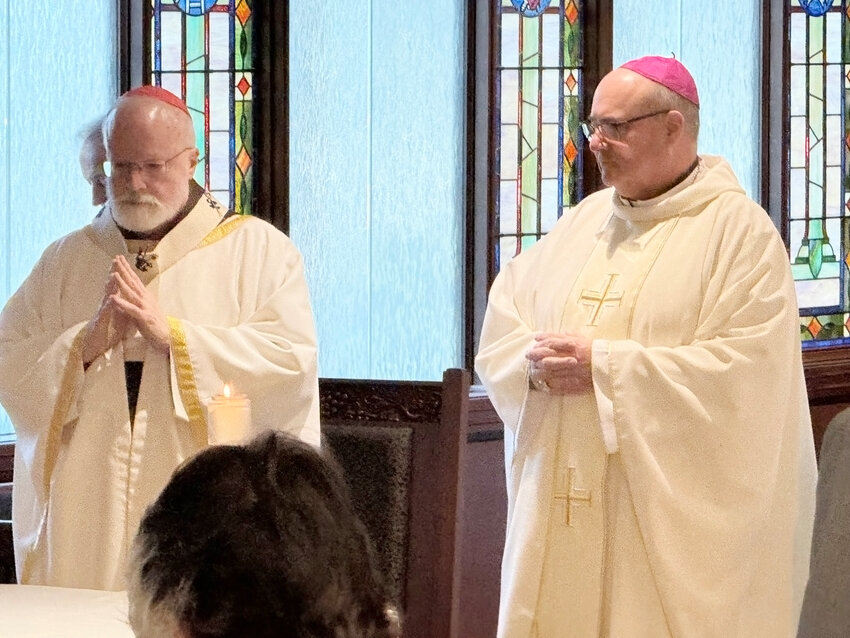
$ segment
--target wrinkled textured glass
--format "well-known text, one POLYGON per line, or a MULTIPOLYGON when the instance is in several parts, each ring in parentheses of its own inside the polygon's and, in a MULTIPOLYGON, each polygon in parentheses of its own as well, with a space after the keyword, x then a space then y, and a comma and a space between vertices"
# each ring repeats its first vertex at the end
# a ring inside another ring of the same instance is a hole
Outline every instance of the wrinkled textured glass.
MULTIPOLYGON (((13 0, 0 0, 0 67, 9 71, 0 75, 0 168, 0 307, 19 286, 49 243, 70 231, 87 224, 97 211, 91 205, 91 188, 82 175, 78 160, 81 141, 79 133, 88 124, 105 113, 114 100, 117 83, 116 52, 116 3, 112 0, 97 0, 86 3, 84 12, 75 0, 59 0, 47 3, 27 3, 25 11, 13 0)), ((11 432, 11 424, 0 408, 0 437, 11 432)))

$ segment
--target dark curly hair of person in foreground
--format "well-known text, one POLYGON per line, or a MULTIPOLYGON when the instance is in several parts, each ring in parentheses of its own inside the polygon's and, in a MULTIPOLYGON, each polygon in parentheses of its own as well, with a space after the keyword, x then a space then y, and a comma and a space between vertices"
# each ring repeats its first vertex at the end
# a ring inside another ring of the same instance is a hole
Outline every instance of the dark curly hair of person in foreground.
POLYGON ((130 624, 138 638, 392 638, 400 635, 397 613, 388 605, 367 532, 355 512, 346 484, 336 464, 312 447, 285 434, 268 431, 244 446, 224 445, 207 448, 177 469, 156 502, 147 509, 132 549, 128 587, 130 624))

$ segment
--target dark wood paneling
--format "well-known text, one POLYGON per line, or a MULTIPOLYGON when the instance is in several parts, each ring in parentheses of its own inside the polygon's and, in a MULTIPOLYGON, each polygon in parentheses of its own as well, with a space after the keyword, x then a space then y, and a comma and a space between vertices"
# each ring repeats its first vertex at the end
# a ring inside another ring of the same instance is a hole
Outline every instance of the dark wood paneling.
POLYGON ((5 443, 0 445, 0 483, 12 482, 13 477, 14 453, 14 443, 5 443))
POLYGON ((272 0, 254 0, 254 45, 253 110, 254 124, 253 139, 254 215, 268 221, 285 233, 289 233, 289 90, 289 58, 288 4, 272 0))
MULTIPOLYGON (((409 476, 395 478, 406 483, 408 494, 407 548, 404 600, 404 634, 406 638, 461 638, 456 629, 459 619, 457 596, 460 578, 461 507, 462 474, 469 393, 469 371, 451 368, 444 373, 443 383, 320 379, 320 403, 323 428, 332 426, 338 430, 347 427, 385 429, 389 427, 403 427, 411 431, 409 476)), ((339 448, 335 454, 339 460, 345 459, 339 448)), ((359 493, 354 491, 355 502, 359 493)))
POLYGON ((504 463, 503 427, 483 389, 473 389, 470 394, 467 442, 464 465, 461 556, 459 602, 460 616, 459 635, 463 638, 491 638, 496 635, 500 590, 501 559, 505 537, 507 505, 505 485, 504 463))
MULTIPOLYGON (((587 119, 591 112, 593 95, 599 82, 613 68, 613 0, 595 0, 583 3, 583 10, 586 14, 582 33, 584 54, 582 80, 581 78, 582 119, 587 119)), ((588 144, 581 144, 582 161, 581 182, 579 192, 586 196, 604 187, 595 157, 588 144)))
POLYGON ((0 584, 11 584, 16 582, 13 544, 11 522, 11 503, 12 487, 11 483, 4 483, 0 482, 0 584))
POLYGON ((850 346, 805 350, 803 356, 808 395, 810 405, 824 405, 845 402, 850 402, 850 346))

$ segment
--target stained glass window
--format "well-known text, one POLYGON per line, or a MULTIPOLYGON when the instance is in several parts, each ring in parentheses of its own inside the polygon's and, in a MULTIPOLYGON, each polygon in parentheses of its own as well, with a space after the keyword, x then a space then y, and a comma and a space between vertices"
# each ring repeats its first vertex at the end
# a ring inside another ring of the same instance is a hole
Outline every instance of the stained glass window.
POLYGON ((252 116, 253 46, 252 0, 151 0, 151 82, 169 90, 184 99, 192 112, 197 142, 201 155, 195 178, 237 213, 252 213, 253 159, 252 116))
POLYGON ((801 331, 804 347, 850 342, 850 298, 848 294, 848 277, 850 225, 848 190, 847 154, 850 131, 844 112, 850 84, 850 60, 848 56, 848 3, 816 0, 787 0, 789 12, 788 20, 790 53, 789 76, 789 150, 787 227, 792 267, 801 314, 801 331))
POLYGON ((495 269, 532 244, 551 229, 566 207, 574 206, 581 197, 581 140, 579 125, 581 118, 583 81, 582 56, 582 2, 575 0, 496 0, 494 47, 498 57, 494 68, 495 99, 494 105, 498 126, 494 132, 492 165, 497 183, 494 190, 494 236, 495 269))

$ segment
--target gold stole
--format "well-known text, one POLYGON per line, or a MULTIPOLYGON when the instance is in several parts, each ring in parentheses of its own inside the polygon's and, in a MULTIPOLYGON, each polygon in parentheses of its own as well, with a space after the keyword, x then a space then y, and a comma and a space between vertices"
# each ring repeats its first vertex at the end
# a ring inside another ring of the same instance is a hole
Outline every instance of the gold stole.
MULTIPOLYGON (((552 475, 546 545, 536 617, 537 632, 542 636, 559 635, 568 628, 570 635, 598 635, 600 630, 606 534, 615 533, 614 522, 605 520, 604 489, 608 457, 603 445, 595 395, 591 393, 551 398, 555 403, 547 413, 559 422, 555 467, 550 468, 552 475)), ((595 237, 596 243, 569 289, 554 295, 547 313, 552 318, 560 310, 559 332, 579 333, 591 339, 617 340, 630 338, 636 302, 647 276, 677 223, 678 218, 647 222, 630 222, 612 214, 606 227, 595 237)))

